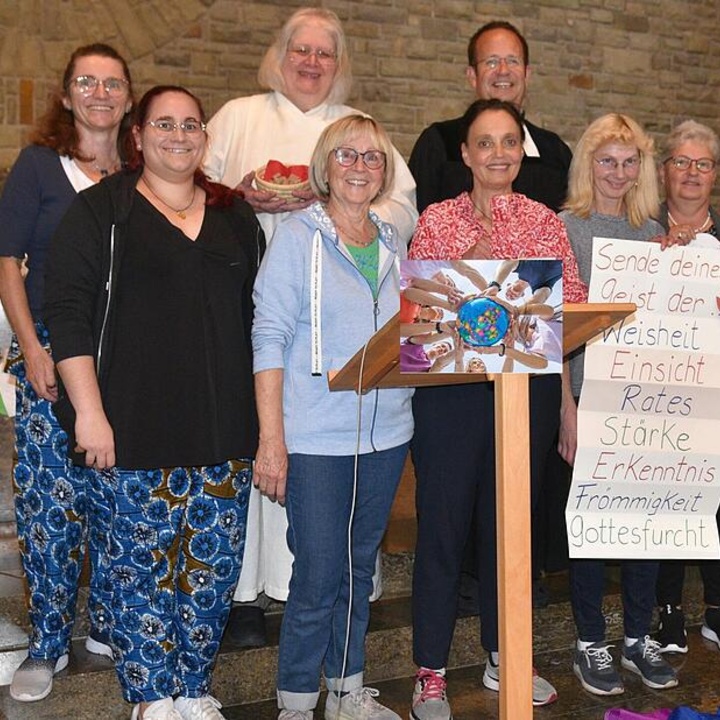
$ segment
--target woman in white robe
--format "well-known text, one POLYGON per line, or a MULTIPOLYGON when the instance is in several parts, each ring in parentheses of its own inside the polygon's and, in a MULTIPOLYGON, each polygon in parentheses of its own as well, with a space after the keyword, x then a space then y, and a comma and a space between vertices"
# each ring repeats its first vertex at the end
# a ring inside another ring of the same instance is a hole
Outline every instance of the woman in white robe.
MULTIPOLYGON (((224 105, 208 124, 209 146, 203 169, 211 179, 243 190, 246 199, 255 210, 269 243, 276 226, 293 210, 303 209, 315 200, 310 190, 299 192, 289 201, 273 193, 257 189, 253 184, 255 171, 272 159, 288 165, 308 165, 317 141, 325 127, 339 118, 359 112, 344 103, 351 86, 351 72, 344 32, 336 14, 323 8, 304 8, 295 12, 285 24, 264 57, 258 75, 259 84, 272 90, 268 93, 233 99, 224 105)), ((287 519, 284 508, 253 489, 250 503, 243 568, 234 599, 239 602, 253 602, 261 592, 277 600, 286 601, 292 561, 286 542, 287 519)), ((381 219, 396 226, 401 239, 407 243, 412 235, 417 218, 414 179, 398 151, 394 148, 396 169, 394 187, 373 209, 381 219)), ((381 593, 380 575, 376 572, 374 598, 381 593)))

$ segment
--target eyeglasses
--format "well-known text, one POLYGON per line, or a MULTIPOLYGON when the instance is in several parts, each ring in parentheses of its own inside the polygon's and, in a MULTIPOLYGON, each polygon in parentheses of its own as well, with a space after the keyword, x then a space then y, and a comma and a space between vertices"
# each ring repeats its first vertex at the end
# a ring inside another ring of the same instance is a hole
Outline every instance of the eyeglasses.
POLYGON ((159 119, 161 120, 147 121, 146 124, 163 133, 170 133, 179 129, 188 134, 193 134, 206 131, 206 123, 196 120, 186 120, 178 123, 170 120, 159 119))
POLYGON ((474 62, 475 67, 481 65, 490 70, 496 70, 503 62, 510 69, 515 69, 523 67, 524 63, 523 59, 516 56, 512 56, 500 57, 494 55, 474 62))
POLYGON ((129 85, 128 81, 122 78, 108 77, 110 78, 100 79, 92 75, 81 75, 71 80, 70 84, 74 86, 82 95, 86 96, 94 93, 101 83, 108 95, 115 96, 121 95, 127 92, 129 85))
POLYGON ((620 163, 616 159, 611 157, 593 158, 595 162, 607 171, 616 171, 621 164, 625 171, 633 171, 640 168, 640 156, 635 156, 626 159, 620 163))
POLYGON ((288 48, 288 55, 290 60, 295 63, 299 63, 308 60, 314 55, 318 63, 325 65, 331 65, 335 63, 337 59, 337 54, 333 51, 320 48, 313 48, 307 45, 295 45, 288 48))
POLYGON ((665 162, 670 162, 677 169, 681 171, 687 171, 694 165, 698 172, 705 173, 711 172, 717 165, 716 161, 710 158, 691 159, 691 158, 684 156, 674 156, 667 159, 665 162))
POLYGON ((371 170, 376 170, 385 166, 386 162, 386 154, 378 150, 369 150, 362 153, 352 148, 346 147, 338 147, 333 150, 334 157, 337 163, 344 167, 352 167, 360 157, 367 168, 371 170))

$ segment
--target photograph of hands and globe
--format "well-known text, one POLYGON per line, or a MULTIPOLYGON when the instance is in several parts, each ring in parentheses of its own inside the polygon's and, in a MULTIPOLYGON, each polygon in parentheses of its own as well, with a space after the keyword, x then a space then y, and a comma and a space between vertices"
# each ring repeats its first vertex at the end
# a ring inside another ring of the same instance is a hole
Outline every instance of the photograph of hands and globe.
POLYGON ((400 337, 400 367, 402 373, 560 373, 562 365, 562 261, 557 259, 508 260, 401 260, 400 337))

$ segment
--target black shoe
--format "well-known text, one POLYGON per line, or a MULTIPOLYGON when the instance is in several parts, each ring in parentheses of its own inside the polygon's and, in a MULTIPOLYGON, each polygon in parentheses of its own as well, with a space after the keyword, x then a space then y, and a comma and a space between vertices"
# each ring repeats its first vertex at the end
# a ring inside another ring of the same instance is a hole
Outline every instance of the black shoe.
POLYGON ((720 649, 720 609, 716 608, 706 608, 704 624, 701 629, 701 633, 703 637, 715 643, 720 649))
POLYGON ((685 626, 684 614, 680 608, 673 607, 670 603, 660 608, 660 619, 656 639, 660 646, 659 651, 662 653, 671 652, 684 654, 688 652, 687 637, 685 626))
POLYGON ((549 604, 550 599, 548 590, 542 579, 532 579, 532 607, 535 609, 539 609, 546 608, 549 604))
POLYGON ((264 610, 260 606, 239 604, 232 609, 226 630, 226 634, 229 641, 239 648, 247 648, 262 647, 267 645, 266 627, 264 610))

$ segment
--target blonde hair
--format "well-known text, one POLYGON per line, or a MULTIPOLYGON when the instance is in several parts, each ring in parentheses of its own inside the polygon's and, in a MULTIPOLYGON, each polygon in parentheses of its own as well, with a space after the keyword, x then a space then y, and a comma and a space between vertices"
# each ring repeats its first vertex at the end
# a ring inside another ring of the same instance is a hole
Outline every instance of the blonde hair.
POLYGON ((581 137, 575 149, 570 168, 568 198, 563 208, 582 218, 587 219, 593 210, 595 192, 594 187, 594 178, 593 157, 598 148, 607 143, 616 143, 637 147, 640 159, 640 166, 636 182, 623 198, 629 222, 633 227, 640 227, 650 218, 656 216, 659 206, 658 181, 654 160, 654 143, 652 139, 635 120, 625 114, 611 113, 598 118, 590 124, 581 137))
POLYGON ((335 148, 344 146, 350 137, 365 134, 369 137, 373 146, 385 154, 386 160, 382 185, 373 202, 382 197, 394 183, 395 168, 394 151, 389 137, 383 127, 371 117, 357 114, 352 114, 344 117, 327 126, 321 135, 314 150, 309 167, 309 176, 311 187, 316 196, 325 201, 329 200, 330 192, 327 171, 331 153, 335 148))
POLYGON ((321 8, 303 8, 293 13, 278 33, 273 43, 265 53, 258 72, 258 81, 261 86, 285 94, 286 90, 285 82, 282 72, 282 66, 292 39, 296 32, 306 25, 319 25, 330 34, 334 41, 336 57, 334 78, 326 102, 330 104, 342 104, 348 97, 352 83, 352 74, 345 35, 338 16, 332 11, 321 8))

